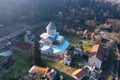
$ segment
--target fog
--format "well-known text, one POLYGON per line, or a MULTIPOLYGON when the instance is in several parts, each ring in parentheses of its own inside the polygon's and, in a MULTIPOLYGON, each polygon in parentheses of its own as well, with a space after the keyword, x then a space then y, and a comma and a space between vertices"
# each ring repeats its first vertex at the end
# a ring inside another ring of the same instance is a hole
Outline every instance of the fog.
POLYGON ((120 0, 109 0, 107 1, 119 2, 120 2, 120 0))
MULTIPOLYGON (((61 8, 68 5, 70 1, 76 1, 74 0, 0 0, 0 24, 13 23, 13 22, 16 23, 13 21, 17 21, 21 16, 24 16, 29 15, 30 11, 34 11, 35 13, 39 12, 41 14, 47 13, 51 13, 50 10, 58 10, 53 12, 61 11, 63 9, 61 8), (54 6, 55 4, 56 6, 56 7, 54 6)), ((84 0, 84 1, 85 2, 89 1, 88 0, 84 0)), ((83 0, 79 0, 82 2, 83 0)), ((67 6, 66 8, 68 8, 67 6)), ((82 6, 82 3, 81 4, 82 6)))
POLYGON ((55 6, 57 2, 57 5, 62 4, 62 2, 65 0, 0 0, 0 24, 7 23, 7 22, 11 22, 13 20, 17 19, 21 16, 28 15, 29 12, 32 11, 39 11, 43 12, 48 10, 50 7, 51 6, 55 4, 55 6))
POLYGON ((10 19, 14 19, 20 17, 22 15, 24 15, 28 13, 28 11, 32 10, 36 10, 38 7, 38 1, 40 0, 0 0, 0 23, 4 23, 6 20, 6 22, 10 20, 10 19))

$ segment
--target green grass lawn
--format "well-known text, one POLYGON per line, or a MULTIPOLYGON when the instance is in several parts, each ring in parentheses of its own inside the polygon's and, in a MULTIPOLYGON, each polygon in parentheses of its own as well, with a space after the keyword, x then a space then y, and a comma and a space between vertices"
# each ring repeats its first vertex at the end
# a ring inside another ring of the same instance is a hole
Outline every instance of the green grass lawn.
POLYGON ((70 74, 71 75, 74 70, 75 72, 75 69, 63 64, 64 63, 58 63, 46 60, 43 59, 43 63, 47 66, 55 69, 58 71, 64 76, 65 80, 75 80, 73 78, 67 75, 68 74, 70 74))
POLYGON ((92 47, 92 44, 89 40, 87 43, 83 44, 83 48, 85 53, 88 51, 90 51, 92 47))
POLYGON ((7 70, 3 73, 3 76, 6 78, 15 78, 19 76, 23 76, 23 75, 27 74, 32 65, 31 61, 28 55, 29 54, 23 53, 25 52, 15 51, 14 56, 15 62, 16 60, 15 64, 14 64, 7 70))
POLYGON ((72 46, 76 46, 77 44, 80 40, 81 39, 77 36, 72 35, 68 35, 64 37, 70 42, 72 46))
MULTIPOLYGON (((15 51, 14 53, 14 57, 13 57, 15 60, 16 61, 15 64, 14 64, 7 70, 2 73, 2 74, 4 77, 9 79, 19 77, 17 76, 22 76, 27 75, 29 70, 32 66, 32 60, 28 54, 20 51, 15 51)), ((75 69, 72 68, 63 64, 64 63, 58 63, 50 61, 43 59, 42 59, 44 67, 48 67, 53 68, 60 72, 64 76, 65 80, 75 80, 66 74, 64 73, 67 72, 69 74, 71 74, 75 69)))

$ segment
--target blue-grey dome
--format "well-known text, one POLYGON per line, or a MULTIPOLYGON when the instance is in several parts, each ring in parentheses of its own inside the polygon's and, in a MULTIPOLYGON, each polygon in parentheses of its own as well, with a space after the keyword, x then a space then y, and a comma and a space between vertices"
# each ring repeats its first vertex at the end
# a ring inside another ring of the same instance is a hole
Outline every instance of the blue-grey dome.
POLYGON ((52 22, 51 22, 47 25, 46 29, 52 30, 56 30, 56 27, 54 23, 52 22))

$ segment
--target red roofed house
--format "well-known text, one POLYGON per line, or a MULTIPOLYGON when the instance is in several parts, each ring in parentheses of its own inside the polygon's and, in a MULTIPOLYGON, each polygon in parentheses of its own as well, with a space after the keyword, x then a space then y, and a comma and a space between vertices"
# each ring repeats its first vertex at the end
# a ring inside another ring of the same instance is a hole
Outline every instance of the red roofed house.
POLYGON ((84 70, 80 69, 77 70, 72 73, 72 76, 77 80, 82 80, 83 78, 83 77, 87 76, 87 74, 84 70))
POLYGON ((105 53, 106 53, 105 48, 104 48, 99 44, 97 44, 93 46, 89 54, 88 53, 89 58, 88 62, 89 64, 94 66, 98 68, 101 68, 101 65, 103 61, 105 53))
POLYGON ((29 71, 29 73, 41 73, 45 75, 42 77, 46 77, 50 80, 53 80, 55 77, 57 72, 53 69, 46 67, 48 68, 37 67, 39 66, 33 66, 29 71))

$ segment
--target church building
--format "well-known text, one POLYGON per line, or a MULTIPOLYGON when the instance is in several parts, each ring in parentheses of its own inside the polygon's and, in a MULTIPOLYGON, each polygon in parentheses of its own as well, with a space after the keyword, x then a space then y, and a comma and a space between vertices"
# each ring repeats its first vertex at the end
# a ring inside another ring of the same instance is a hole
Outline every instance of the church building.
POLYGON ((51 22, 47 25, 46 30, 46 32, 41 34, 40 36, 41 40, 39 41, 40 45, 40 49, 42 53, 52 55, 56 55, 56 54, 60 56, 64 56, 64 52, 69 48, 70 44, 67 40, 64 39, 64 36, 61 36, 59 32, 56 31, 56 27, 53 22, 51 22))

